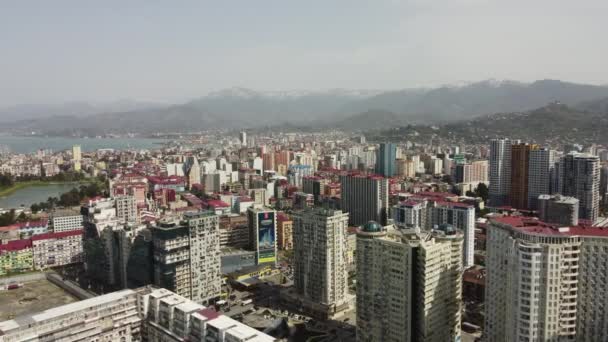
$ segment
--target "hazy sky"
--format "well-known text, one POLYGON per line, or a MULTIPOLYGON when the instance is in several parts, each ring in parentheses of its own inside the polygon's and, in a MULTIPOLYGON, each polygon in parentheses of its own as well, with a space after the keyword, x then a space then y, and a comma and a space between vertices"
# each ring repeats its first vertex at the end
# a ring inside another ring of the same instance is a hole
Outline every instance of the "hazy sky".
POLYGON ((547 78, 593 83, 608 83, 607 0, 359 0, 125 1, 1 0, 0 5, 0 105, 73 101, 110 101, 123 98, 158 101, 179 101, 203 95, 213 90, 235 86, 264 90, 348 88, 387 89, 435 85, 492 78, 526 81, 547 78))

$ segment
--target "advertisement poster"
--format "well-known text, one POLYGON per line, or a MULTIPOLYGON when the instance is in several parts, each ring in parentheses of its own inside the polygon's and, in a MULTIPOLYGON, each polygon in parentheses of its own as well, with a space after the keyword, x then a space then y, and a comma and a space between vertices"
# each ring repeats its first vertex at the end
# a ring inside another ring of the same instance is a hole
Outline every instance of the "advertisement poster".
POLYGON ((275 220, 275 216, 274 212, 265 212, 261 213, 258 213, 258 263, 263 263, 276 262, 275 220))

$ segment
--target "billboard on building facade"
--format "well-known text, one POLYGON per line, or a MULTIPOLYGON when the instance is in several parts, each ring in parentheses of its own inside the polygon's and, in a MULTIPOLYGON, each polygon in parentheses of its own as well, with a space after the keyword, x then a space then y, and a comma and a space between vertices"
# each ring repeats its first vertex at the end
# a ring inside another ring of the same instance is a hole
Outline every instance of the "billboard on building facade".
POLYGON ((263 263, 276 262, 275 216, 275 212, 262 212, 258 214, 258 264, 263 263))

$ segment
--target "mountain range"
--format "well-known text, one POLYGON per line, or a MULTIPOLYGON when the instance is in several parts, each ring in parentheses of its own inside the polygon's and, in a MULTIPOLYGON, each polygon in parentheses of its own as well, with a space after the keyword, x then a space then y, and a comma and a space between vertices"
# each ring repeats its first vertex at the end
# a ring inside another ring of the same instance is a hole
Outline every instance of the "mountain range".
POLYGON ((128 100, 129 99, 123 99, 117 101, 105 103, 97 103, 93 104, 85 102, 74 102, 54 104, 23 104, 0 108, 0 122, 13 122, 19 120, 29 120, 46 118, 56 116, 67 116, 80 117, 104 113, 124 112, 138 110, 147 110, 163 106, 158 103, 128 100))
POLYGON ((393 126, 366 132, 369 141, 403 141, 410 140, 418 142, 428 142, 436 139, 449 143, 465 142, 475 144, 487 144, 489 139, 507 137, 533 143, 559 148, 566 144, 576 143, 585 145, 596 144, 608 145, 608 137, 605 133, 608 129, 608 109, 605 105, 608 99, 603 99, 582 103, 575 107, 568 106, 559 102, 554 102, 530 111, 490 114, 468 120, 437 125, 406 125, 398 127, 393 126))
MULTIPOLYGON (((583 108, 575 108, 556 102, 530 111, 509 113, 500 113, 481 117, 465 122, 449 124, 442 127, 438 135, 448 137, 452 136, 473 141, 483 142, 490 138, 509 137, 529 142, 535 142, 543 144, 556 145, 567 143, 608 143, 608 137, 604 134, 608 128, 608 111, 588 111, 583 108)), ((604 98, 594 102, 605 102, 604 98)), ((591 105, 591 102, 585 103, 591 105)))
MULTIPOLYGON (((519 113, 535 109, 555 101, 579 108, 583 111, 595 112, 608 108, 608 87, 573 83, 556 80, 541 80, 530 83, 488 80, 466 85, 408 89, 393 91, 336 89, 327 91, 294 91, 262 92, 244 88, 234 88, 218 91, 185 103, 165 106, 155 105, 121 111, 105 110, 98 113, 52 110, 47 117, 30 117, 7 114, 12 118, 21 119, 3 123, 2 127, 7 131, 63 135, 97 135, 107 133, 124 133, 189 132, 213 129, 229 129, 290 126, 300 126, 357 130, 378 129, 410 124, 428 124, 464 121, 494 113, 519 113)), ((0 110, 0 119, 3 114, 6 122, 6 111, 0 110)))

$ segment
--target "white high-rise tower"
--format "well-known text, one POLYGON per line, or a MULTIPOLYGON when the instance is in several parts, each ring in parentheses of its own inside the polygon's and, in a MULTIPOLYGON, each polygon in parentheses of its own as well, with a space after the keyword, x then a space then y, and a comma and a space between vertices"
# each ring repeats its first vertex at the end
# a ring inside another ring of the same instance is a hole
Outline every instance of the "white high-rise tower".
POLYGON ((304 302, 309 302, 323 311, 321 316, 330 316, 347 308, 350 300, 348 293, 347 253, 348 245, 347 240, 348 214, 337 210, 330 210, 317 208, 294 212, 293 218, 294 222, 293 228, 294 256, 294 285, 298 294, 304 297, 304 302))

